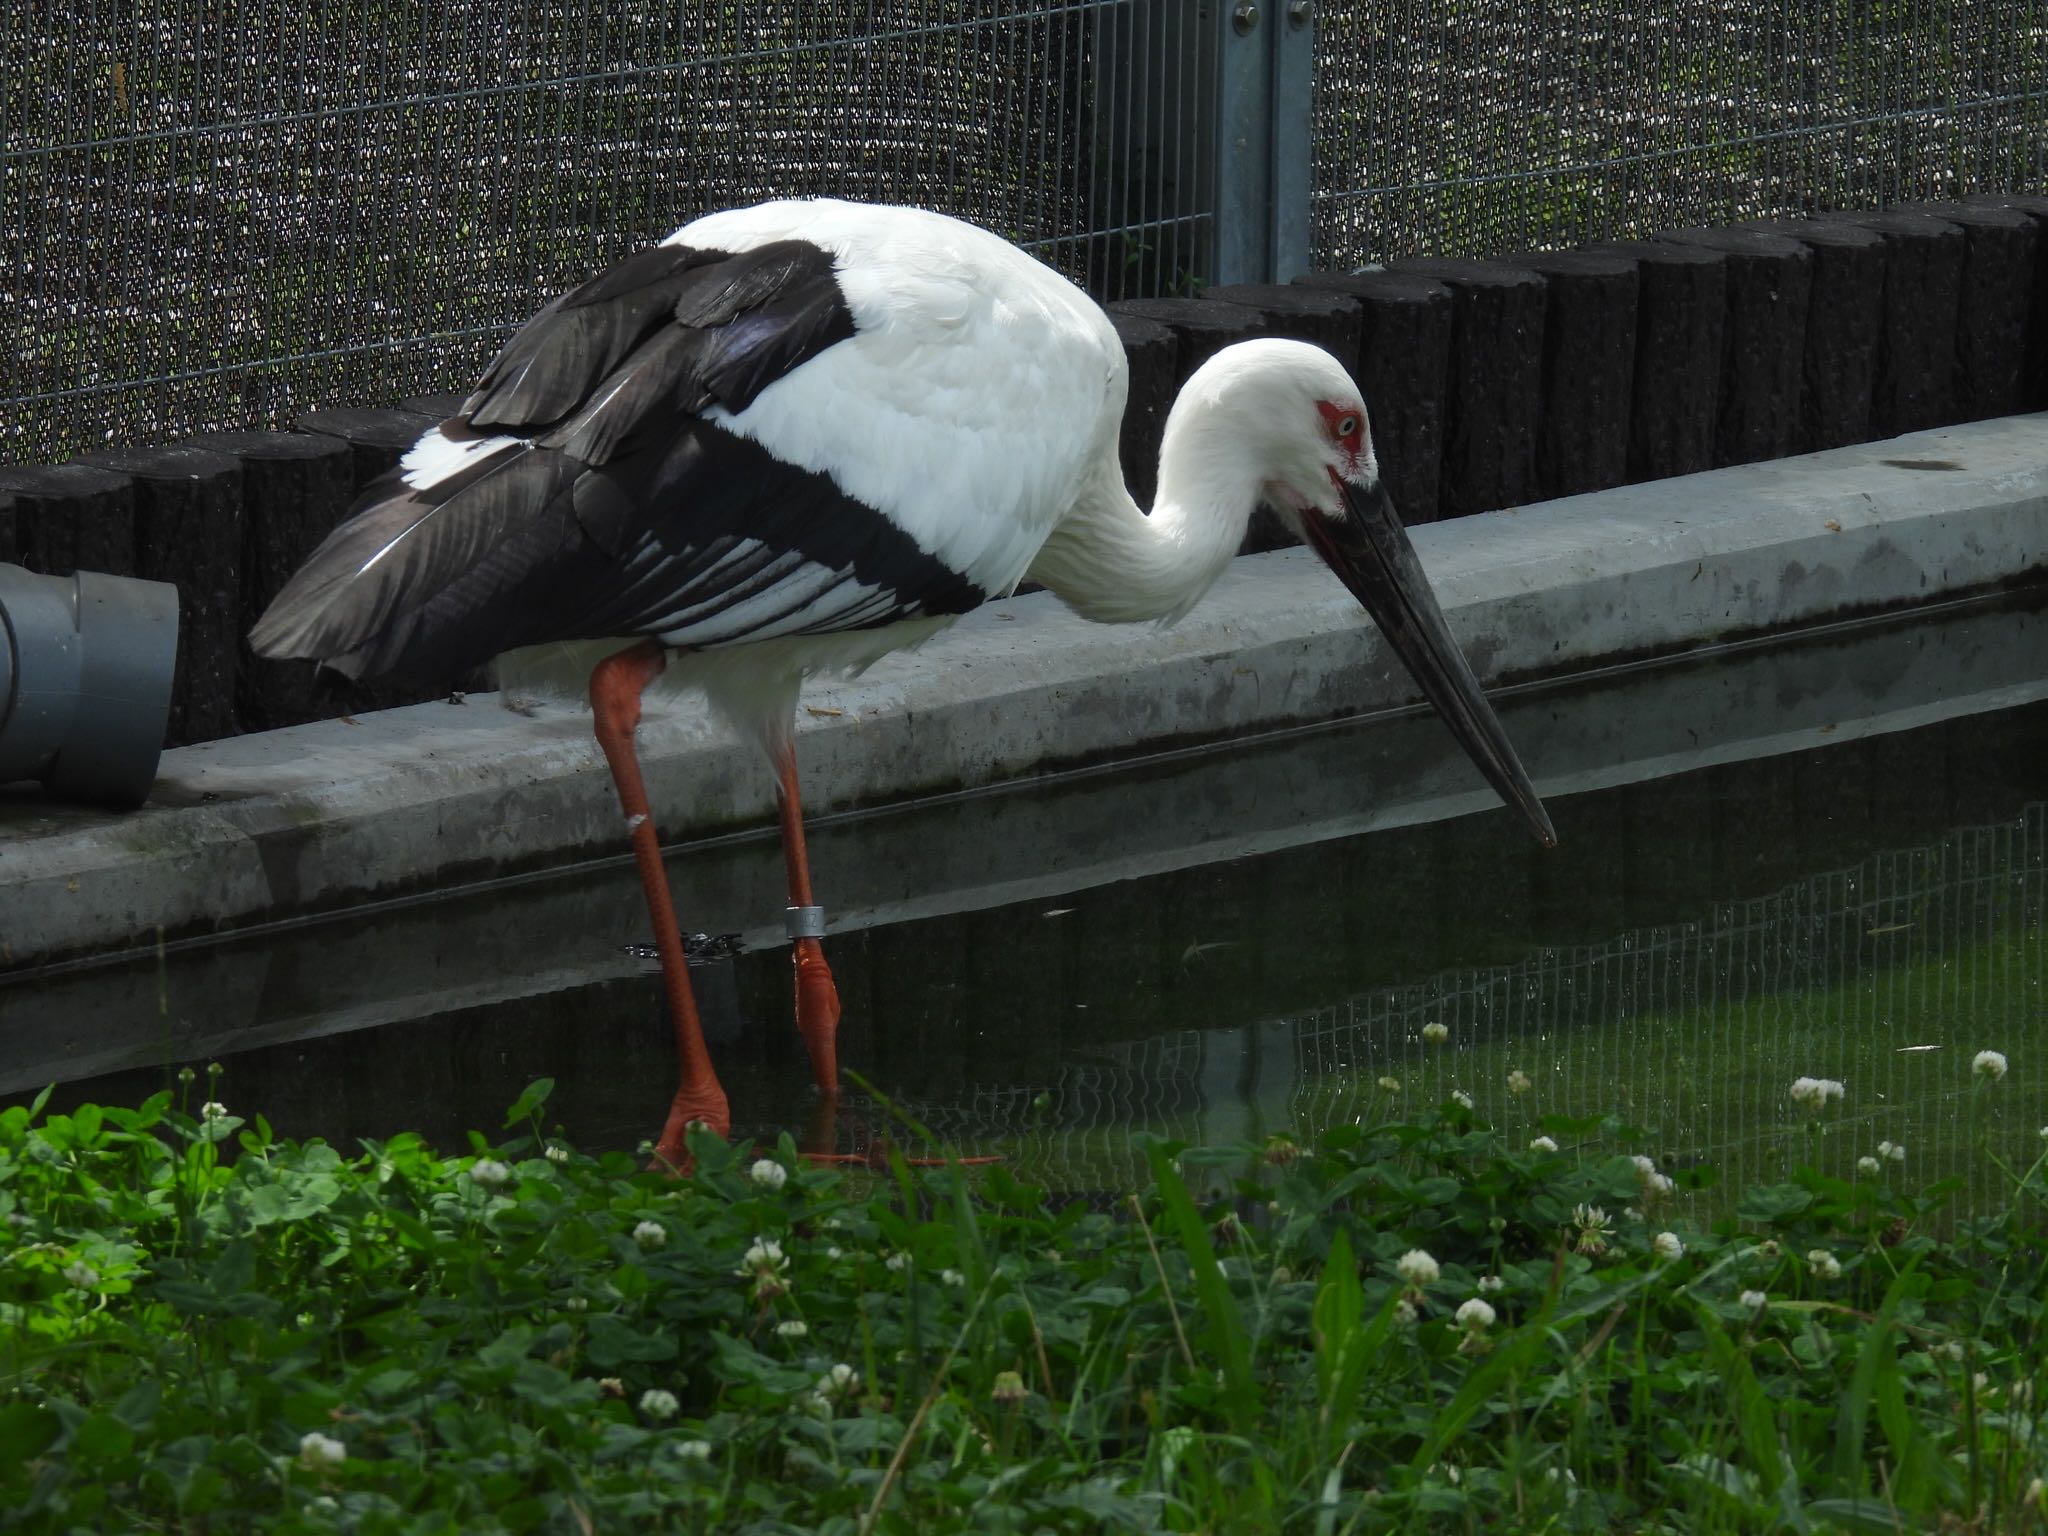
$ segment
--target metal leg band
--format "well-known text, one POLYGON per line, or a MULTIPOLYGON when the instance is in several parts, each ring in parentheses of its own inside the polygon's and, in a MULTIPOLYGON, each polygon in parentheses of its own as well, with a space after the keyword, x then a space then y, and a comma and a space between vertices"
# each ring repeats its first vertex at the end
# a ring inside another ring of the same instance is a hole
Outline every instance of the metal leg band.
POLYGON ((808 906, 790 906, 785 909, 785 929, 787 937, 792 941, 807 939, 822 939, 825 935, 825 915, 823 906, 812 905, 808 906))

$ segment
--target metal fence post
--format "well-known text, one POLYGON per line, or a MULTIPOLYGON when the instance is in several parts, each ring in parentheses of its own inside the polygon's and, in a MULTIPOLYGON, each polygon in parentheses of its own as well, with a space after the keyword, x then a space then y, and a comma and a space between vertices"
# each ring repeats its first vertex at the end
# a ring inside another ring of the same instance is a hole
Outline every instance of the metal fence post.
POLYGON ((1313 68, 1312 0, 1230 0, 1218 8, 1219 64, 1216 79, 1213 178, 1214 241, 1211 279, 1218 284, 1283 281, 1308 269, 1310 170, 1310 98, 1313 68))
POLYGON ((1219 284, 1264 282, 1269 276, 1272 151, 1271 110, 1273 83, 1270 40, 1274 32, 1274 0, 1225 0, 1212 13, 1220 30, 1214 108, 1212 281, 1219 284))
POLYGON ((1268 281, 1287 282, 1311 269, 1312 99, 1314 68, 1314 0, 1279 0, 1282 13, 1273 29, 1272 47, 1270 268, 1268 281))

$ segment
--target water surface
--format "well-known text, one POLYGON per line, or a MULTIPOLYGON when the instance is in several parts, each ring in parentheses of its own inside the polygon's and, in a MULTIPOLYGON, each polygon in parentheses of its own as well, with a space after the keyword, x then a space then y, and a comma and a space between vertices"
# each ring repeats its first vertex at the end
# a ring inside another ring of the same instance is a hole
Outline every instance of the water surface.
MULTIPOLYGON (((1488 1118, 1533 1135, 1541 1115, 1623 1111, 1673 1161, 1713 1160, 1734 1180, 1770 1171, 1788 1146, 1844 1169, 1883 1139, 1906 1144, 1915 1179, 1952 1167, 1991 1193, 1983 1144, 2025 1159, 2048 1112, 2048 654, 2039 605, 2022 598, 1528 690, 1505 700, 1504 718, 1548 796, 1562 846, 1539 850, 1487 796, 1433 720, 1414 712, 817 824, 811 845, 846 1015, 841 1059, 963 1149, 1000 1152, 1063 1189, 1119 1188, 1139 1175, 1128 1134, 1143 1127, 1213 1143, 1433 1107, 1457 1088, 1488 1118), (1849 1091, 1818 1130, 1784 1093, 1796 1075, 1841 1078, 1849 1091), (2012 1062, 2004 1083, 1973 1080, 1969 1058, 1992 1047, 2012 1062)), ((222 1099, 266 1114, 281 1133, 340 1141, 412 1127, 451 1147, 469 1127, 491 1130, 530 1078, 557 1079, 551 1113, 582 1145, 634 1145, 659 1126, 673 1069, 630 865, 614 861, 557 875, 0 981, 0 1090, 17 1097, 61 1077, 54 1103, 139 1100, 185 1063, 223 1062, 222 1099)), ((804 1130, 813 1104, 778 944, 780 853, 765 832, 676 850, 671 873, 694 925, 744 935, 749 952, 696 972, 700 995, 741 1134, 804 1130)))

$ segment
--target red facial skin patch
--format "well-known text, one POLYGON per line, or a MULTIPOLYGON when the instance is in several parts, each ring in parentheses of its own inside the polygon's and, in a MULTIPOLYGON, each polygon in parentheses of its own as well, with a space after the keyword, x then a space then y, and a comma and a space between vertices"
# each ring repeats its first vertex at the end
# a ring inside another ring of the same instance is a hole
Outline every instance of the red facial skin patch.
POLYGON ((1360 461, 1365 448, 1365 419, 1362 410, 1355 406, 1345 406, 1326 401, 1317 401, 1317 408, 1333 438, 1343 450, 1345 458, 1345 473, 1342 478, 1334 468, 1330 471, 1332 481, 1341 491, 1343 478, 1356 479, 1360 472, 1360 461), (1352 427, 1348 433, 1340 432, 1339 427, 1348 418, 1352 427))

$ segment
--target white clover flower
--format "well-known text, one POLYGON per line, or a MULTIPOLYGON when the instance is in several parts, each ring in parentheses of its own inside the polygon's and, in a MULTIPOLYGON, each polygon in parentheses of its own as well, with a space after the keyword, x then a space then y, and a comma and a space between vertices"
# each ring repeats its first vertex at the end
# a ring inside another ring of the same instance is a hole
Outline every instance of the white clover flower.
POLYGON ((829 1260, 837 1260, 843 1257, 843 1249, 836 1245, 827 1245, 823 1251, 825 1256, 829 1260))
POLYGON ((1402 1326, 1412 1326, 1417 1320, 1417 1311, 1411 1302, 1404 1298, 1396 1302, 1394 1316, 1396 1323, 1402 1326))
POLYGON ((1881 1165, 1876 1157, 1865 1155, 1858 1158, 1856 1166, 1859 1173, 1868 1176, 1874 1176, 1881 1171, 1881 1165))
POLYGON ((1511 1093, 1518 1096, 1527 1093, 1533 1086, 1532 1080, 1518 1068, 1510 1072, 1507 1079, 1507 1085, 1511 1093))
POLYGON ((298 1458, 303 1467, 316 1468, 341 1464, 347 1458, 347 1449, 343 1442, 316 1431, 309 1431, 300 1438, 298 1458))
POLYGON ((81 1261, 74 1261, 64 1267, 61 1272, 64 1279, 73 1287, 80 1290, 90 1290, 96 1286, 100 1278, 98 1271, 91 1266, 81 1261))
POLYGON ((493 1159, 480 1159, 470 1168, 470 1176, 475 1183, 487 1189, 500 1189, 513 1180, 512 1170, 506 1163, 493 1159))
POLYGON ((2043 1125, 2039 1130, 2039 1137, 2044 1143, 2048 1143, 2048 1125, 2043 1125))
POLYGON ((1532 1139, 1527 1146, 1532 1153, 1549 1154, 1558 1152, 1558 1144, 1550 1137, 1546 1135, 1541 1135, 1532 1139))
POLYGON ((1423 1040, 1432 1044, 1440 1044, 1447 1040, 1449 1035, 1448 1027, 1440 1022, 1432 1021, 1423 1025, 1420 1033, 1423 1040))
POLYGON ((1578 1251, 1587 1254, 1595 1254, 1605 1251, 1607 1239, 1611 1234, 1610 1218, 1603 1208, 1581 1204, 1572 1211, 1572 1223, 1578 1232, 1574 1241, 1578 1251))
POLYGON ((1987 1373, 1979 1371, 1973 1374, 1972 1383, 1973 1390, 1979 1394, 1986 1393, 1992 1384, 1987 1373))
POLYGON ((1753 1311, 1760 1311, 1769 1303, 1766 1293, 1756 1290, 1744 1290, 1739 1296, 1739 1304, 1746 1309, 1753 1311))
POLYGON ((943 1284, 950 1287, 965 1287, 965 1275, 957 1269, 948 1268, 941 1271, 940 1279, 943 1284))
POLYGON ((1884 1150, 1884 1154, 1891 1162, 1903 1162, 1906 1157, 1906 1150, 1902 1144, 1888 1144, 1888 1150, 1884 1150))
POLYGON ((1464 1109, 1469 1110, 1474 1109, 1474 1101, 1468 1093, 1461 1089, 1453 1089, 1450 1097, 1464 1109))
MULTIPOLYGON (((1381 1076, 1377 1081, 1377 1086, 1388 1094, 1400 1092, 1401 1085, 1398 1079, 1391 1076, 1381 1076)), ((2048 1136, 2048 1127, 2044 1127, 2044 1136, 2048 1136)))
POLYGON ((1995 1081, 2006 1075, 2008 1068, 2008 1061, 2003 1053, 1993 1050, 1985 1050, 1977 1053, 1972 1062, 1972 1072, 1995 1081))
POLYGON ((911 1268, 913 1261, 908 1252, 898 1251, 890 1254, 885 1262, 886 1268, 895 1273, 902 1273, 907 1271, 911 1268))
POLYGON ((1463 1302, 1455 1313, 1455 1320, 1458 1326, 1469 1332, 1482 1332, 1494 1323, 1497 1315, 1494 1308, 1487 1302, 1476 1297, 1463 1302))
POLYGON ((1501 1292, 1505 1287, 1505 1281, 1499 1274, 1488 1274, 1480 1278, 1477 1283, 1477 1289, 1484 1294, 1492 1294, 1501 1292))
POLYGON ((301 1329, 310 1329, 316 1326, 317 1319, 311 1311, 307 1310, 297 1314, 295 1318, 295 1325, 301 1329))
POLYGON ((544 1156, 551 1163, 557 1165, 564 1165, 570 1160, 571 1154, 568 1148, 558 1145, 550 1145, 545 1149, 544 1156))
POLYGON ((1674 1232, 1665 1231, 1657 1234, 1652 1244, 1655 1255, 1665 1260, 1675 1260, 1683 1256, 1685 1249, 1684 1243, 1674 1232))
POLYGON ((1794 1081, 1789 1091, 1790 1096, 1794 1101, 1815 1109, 1823 1108, 1830 1098, 1842 1098, 1845 1092, 1845 1085, 1838 1080, 1801 1077, 1794 1081))
POLYGON ((208 1101, 201 1106, 200 1113, 201 1119, 209 1122, 221 1120, 227 1117, 228 1111, 225 1105, 218 1101, 208 1101))
POLYGON ((754 1162, 749 1171, 749 1178, 755 1186, 773 1192, 783 1188, 788 1178, 788 1169, 775 1160, 763 1158, 754 1162))
POLYGON ((1966 1356, 1966 1349, 1961 1341, 1952 1339, 1935 1346, 1931 1352, 1948 1360, 1953 1363, 1962 1363, 1966 1356))
POLYGON ((1396 1273, 1406 1285, 1416 1289, 1437 1282, 1440 1277, 1440 1267, 1431 1255, 1424 1250, 1414 1249, 1405 1253, 1395 1264, 1396 1273))
POLYGON ((2024 1494, 2024 1501, 2034 1504, 2048 1512, 2048 1484, 2042 1477, 2035 1477, 2028 1484, 2024 1494))
POLYGON ((787 1260, 779 1243, 766 1239, 757 1239, 745 1252, 735 1274, 753 1280, 755 1299, 768 1299, 786 1294, 789 1288, 785 1275, 787 1260))
POLYGON ((806 1322, 801 1319, 788 1319, 777 1323, 776 1332, 778 1336, 791 1339, 800 1339, 807 1336, 809 1330, 806 1322))
POLYGON ((860 1387, 860 1376, 849 1364, 838 1363, 818 1379, 815 1394, 829 1402, 851 1395, 860 1387))
POLYGON ((1020 1372, 1013 1370, 1004 1370, 996 1374, 990 1389, 991 1400, 1004 1404, 1013 1404, 1025 1401, 1029 1395, 1029 1390, 1020 1372))
POLYGON ((632 1240, 640 1247, 657 1249, 665 1245, 667 1238, 666 1229, 653 1220, 641 1220, 632 1230, 632 1240))
POLYGON ((674 1417, 679 1410, 679 1401, 673 1393, 664 1389, 652 1388, 644 1391, 639 1400, 639 1407, 642 1412, 652 1418, 664 1420, 674 1417))
POLYGON ((709 1442, 702 1440, 691 1440, 677 1443, 673 1446, 674 1453, 680 1460, 709 1461, 713 1448, 709 1442))
POLYGON ((1807 1263, 1820 1278, 1830 1280, 1840 1278, 1842 1272, 1840 1262, 1831 1252, 1821 1249, 1814 1249, 1807 1254, 1807 1263))
POLYGON ((1654 1159, 1645 1155, 1637 1154, 1631 1159, 1645 1198, 1646 1203, 1662 1196, 1672 1193, 1675 1188, 1673 1181, 1659 1170, 1654 1159))
POLYGON ((812 1417, 822 1420, 831 1420, 834 1415, 834 1408, 831 1399, 821 1393, 814 1391, 805 1396, 798 1405, 800 1410, 812 1417))

